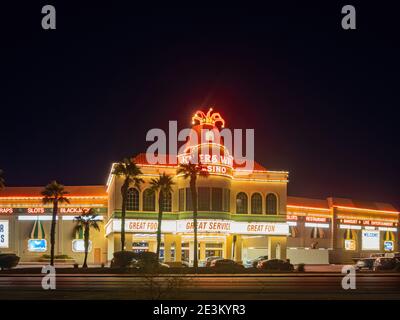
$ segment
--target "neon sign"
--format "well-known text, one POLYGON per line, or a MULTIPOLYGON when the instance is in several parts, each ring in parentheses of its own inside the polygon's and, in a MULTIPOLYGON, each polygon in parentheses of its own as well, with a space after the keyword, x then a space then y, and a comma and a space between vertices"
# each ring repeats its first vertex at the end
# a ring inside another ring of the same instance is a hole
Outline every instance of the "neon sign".
POLYGON ((308 216, 304 219, 306 219, 306 221, 313 222, 326 222, 327 220, 327 218, 323 217, 316 217, 308 216))
POLYGON ((13 208, 0 208, 0 214, 12 214, 13 212, 13 208))
POLYGON ((28 251, 33 252, 45 252, 47 249, 47 241, 44 239, 29 239, 28 242, 28 251))
POLYGON ((41 214, 45 213, 45 208, 41 207, 37 208, 27 208, 27 213, 30 214, 41 214))
POLYGON ((60 208, 60 213, 67 214, 79 214, 88 212, 91 209, 89 208, 60 208))
POLYGON ((384 251, 393 251, 394 249, 394 242, 392 241, 384 241, 384 251))
POLYGON ((221 117, 220 113, 216 112, 212 113, 213 109, 211 108, 210 107, 206 115, 204 112, 199 110, 193 115, 192 120, 192 124, 195 124, 196 120, 197 122, 198 120, 199 124, 206 124, 215 126, 217 122, 218 123, 221 123, 221 127, 224 128, 225 124, 225 120, 221 117))

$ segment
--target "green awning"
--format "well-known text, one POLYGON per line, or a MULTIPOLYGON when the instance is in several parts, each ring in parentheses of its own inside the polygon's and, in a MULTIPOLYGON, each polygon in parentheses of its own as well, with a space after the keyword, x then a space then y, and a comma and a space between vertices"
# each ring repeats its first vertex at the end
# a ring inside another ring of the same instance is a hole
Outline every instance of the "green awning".
POLYGON ((34 223, 33 228, 31 232, 30 237, 32 239, 45 239, 45 233, 44 228, 42 223, 38 218, 34 223))

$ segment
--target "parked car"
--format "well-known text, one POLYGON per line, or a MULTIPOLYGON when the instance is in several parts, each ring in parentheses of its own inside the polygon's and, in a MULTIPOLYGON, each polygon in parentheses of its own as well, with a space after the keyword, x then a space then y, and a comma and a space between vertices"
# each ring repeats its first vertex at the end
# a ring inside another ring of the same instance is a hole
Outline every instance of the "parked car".
POLYGON ((289 262, 284 260, 278 259, 273 259, 269 260, 262 260, 258 262, 257 267, 259 269, 275 271, 292 271, 294 270, 294 266, 289 262))
POLYGON ((244 267, 244 266, 230 259, 225 259, 219 258, 221 259, 215 259, 211 261, 210 266, 212 268, 220 269, 230 271, 237 271, 245 268, 244 267))
POLYGON ((373 265, 375 261, 378 258, 374 257, 371 257, 367 258, 361 258, 353 259, 356 261, 355 266, 358 270, 365 269, 373 270, 373 265))
POLYGON ((0 254, 0 268, 1 270, 14 268, 14 267, 18 265, 20 258, 20 257, 15 254, 10 253, 6 253, 4 254, 0 254))
POLYGON ((394 270, 400 263, 400 262, 399 258, 394 258, 380 257, 376 259, 373 264, 373 269, 374 271, 387 270, 394 270))
POLYGON ((215 260, 220 260, 224 258, 217 256, 209 256, 208 258, 207 256, 205 263, 205 267, 209 267, 211 266, 211 262, 215 260))
POLYGON ((266 260, 268 260, 268 256, 266 255, 262 255, 264 256, 260 256, 252 260, 246 260, 245 264, 243 265, 247 268, 251 268, 250 267, 256 268, 259 261, 266 260))
POLYGON ((181 262, 182 267, 190 267, 190 263, 187 261, 184 260, 182 261, 181 262))

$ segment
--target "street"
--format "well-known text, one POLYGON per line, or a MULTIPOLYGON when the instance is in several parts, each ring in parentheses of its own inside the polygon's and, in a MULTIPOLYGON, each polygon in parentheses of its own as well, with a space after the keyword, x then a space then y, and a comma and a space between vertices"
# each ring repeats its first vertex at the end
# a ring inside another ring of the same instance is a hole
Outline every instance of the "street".
POLYGON ((400 299, 400 275, 391 273, 374 274, 370 273, 357 273, 355 290, 343 290, 341 284, 343 275, 338 273, 303 274, 226 275, 178 275, 148 276, 112 274, 94 274, 76 275, 59 274, 56 278, 56 290, 43 290, 41 285, 42 275, 36 274, 0 274, 0 299, 134 299, 204 299, 208 300, 225 299, 255 300, 260 299, 359 299, 400 299))

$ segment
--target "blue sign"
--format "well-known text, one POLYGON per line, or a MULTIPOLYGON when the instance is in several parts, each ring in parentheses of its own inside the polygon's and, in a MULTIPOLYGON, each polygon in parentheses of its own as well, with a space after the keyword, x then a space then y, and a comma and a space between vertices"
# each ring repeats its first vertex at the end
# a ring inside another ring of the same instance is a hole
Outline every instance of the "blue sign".
POLYGON ((45 252, 47 249, 47 241, 44 239, 29 239, 28 242, 28 250, 31 252, 45 252))
POLYGON ((387 251, 393 251, 394 247, 393 249, 394 244, 393 241, 384 241, 384 250, 387 251))

